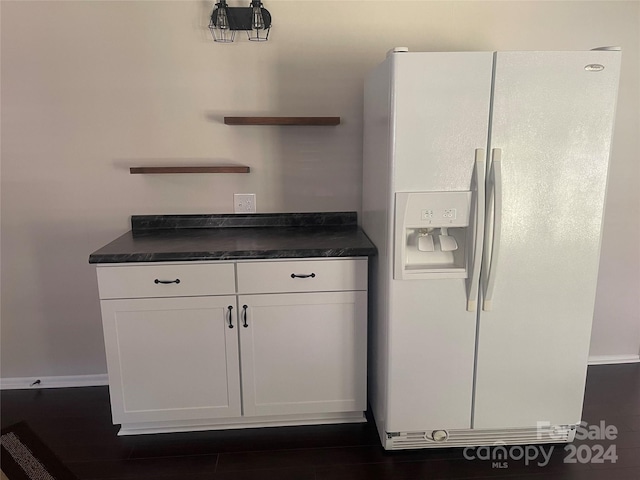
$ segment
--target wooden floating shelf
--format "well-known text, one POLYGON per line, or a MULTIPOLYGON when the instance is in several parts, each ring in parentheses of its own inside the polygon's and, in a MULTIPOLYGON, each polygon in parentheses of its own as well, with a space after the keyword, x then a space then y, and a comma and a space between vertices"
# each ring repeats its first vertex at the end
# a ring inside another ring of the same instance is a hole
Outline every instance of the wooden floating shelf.
POLYGON ((224 117, 224 123, 227 125, 288 125, 311 126, 334 126, 340 124, 340 117, 224 117))
POLYGON ((193 173, 250 173, 250 166, 196 166, 174 167, 170 167, 130 167, 130 174, 170 174, 193 173))

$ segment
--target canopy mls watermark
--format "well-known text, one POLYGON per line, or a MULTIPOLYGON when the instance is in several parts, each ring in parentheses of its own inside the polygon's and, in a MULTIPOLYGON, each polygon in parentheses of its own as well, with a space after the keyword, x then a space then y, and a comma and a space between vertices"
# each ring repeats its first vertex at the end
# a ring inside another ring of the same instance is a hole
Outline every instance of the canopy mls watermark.
MULTIPOLYGON (((534 465, 542 468, 547 467, 558 445, 524 445, 508 446, 503 442, 496 442, 493 446, 466 447, 463 452, 464 459, 472 460, 490 461, 492 468, 509 469, 509 462, 518 462, 523 461, 525 466, 534 465)), ((563 463, 591 463, 595 464, 608 462, 616 463, 618 458, 615 444, 603 445, 599 443, 584 443, 579 445, 569 444, 564 447, 564 453, 563 463)), ((597 424, 590 424, 583 420, 576 426, 575 440, 600 441, 614 441, 618 435, 618 430, 616 426, 607 424, 603 419, 597 424)), ((555 434, 551 423, 547 421, 541 421, 537 423, 538 439, 548 439, 562 441, 561 435, 555 434)))

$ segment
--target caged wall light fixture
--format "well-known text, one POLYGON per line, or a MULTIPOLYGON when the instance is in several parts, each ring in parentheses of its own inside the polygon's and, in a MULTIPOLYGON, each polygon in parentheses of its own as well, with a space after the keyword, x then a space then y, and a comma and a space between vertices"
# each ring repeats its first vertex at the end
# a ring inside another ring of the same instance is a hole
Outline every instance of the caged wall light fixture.
POLYGON ((228 7, 226 0, 218 0, 212 13, 209 28, 212 34, 214 41, 222 43, 230 43, 234 41, 236 31, 241 30, 247 32, 248 40, 253 41, 267 41, 271 25, 271 15, 263 6, 261 0, 251 0, 250 7, 228 7))

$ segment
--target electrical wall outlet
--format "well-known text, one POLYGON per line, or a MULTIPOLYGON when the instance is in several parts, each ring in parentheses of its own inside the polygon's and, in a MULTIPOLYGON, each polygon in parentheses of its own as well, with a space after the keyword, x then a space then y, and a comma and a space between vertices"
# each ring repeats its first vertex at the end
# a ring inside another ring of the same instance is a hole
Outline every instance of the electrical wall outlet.
POLYGON ((256 213, 256 194, 234 194, 234 213, 256 213))

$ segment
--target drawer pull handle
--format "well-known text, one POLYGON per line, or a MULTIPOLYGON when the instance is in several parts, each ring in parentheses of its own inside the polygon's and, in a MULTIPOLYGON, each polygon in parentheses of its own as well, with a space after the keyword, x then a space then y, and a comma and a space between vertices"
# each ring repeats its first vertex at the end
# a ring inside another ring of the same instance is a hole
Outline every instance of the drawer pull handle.
POLYGON ((247 328, 248 327, 247 318, 247 310, 248 306, 247 305, 243 305, 243 327, 247 328))
POLYGON ((232 306, 228 306, 228 324, 229 322, 228 328, 234 328, 232 322, 232 312, 233 308, 232 306))
POLYGON ((291 278, 315 278, 315 273, 307 274, 296 274, 292 273, 291 276, 291 278))
POLYGON ((180 283, 180 279, 172 280, 163 280, 155 279, 154 282, 156 284, 171 284, 173 283, 178 284, 180 283))

